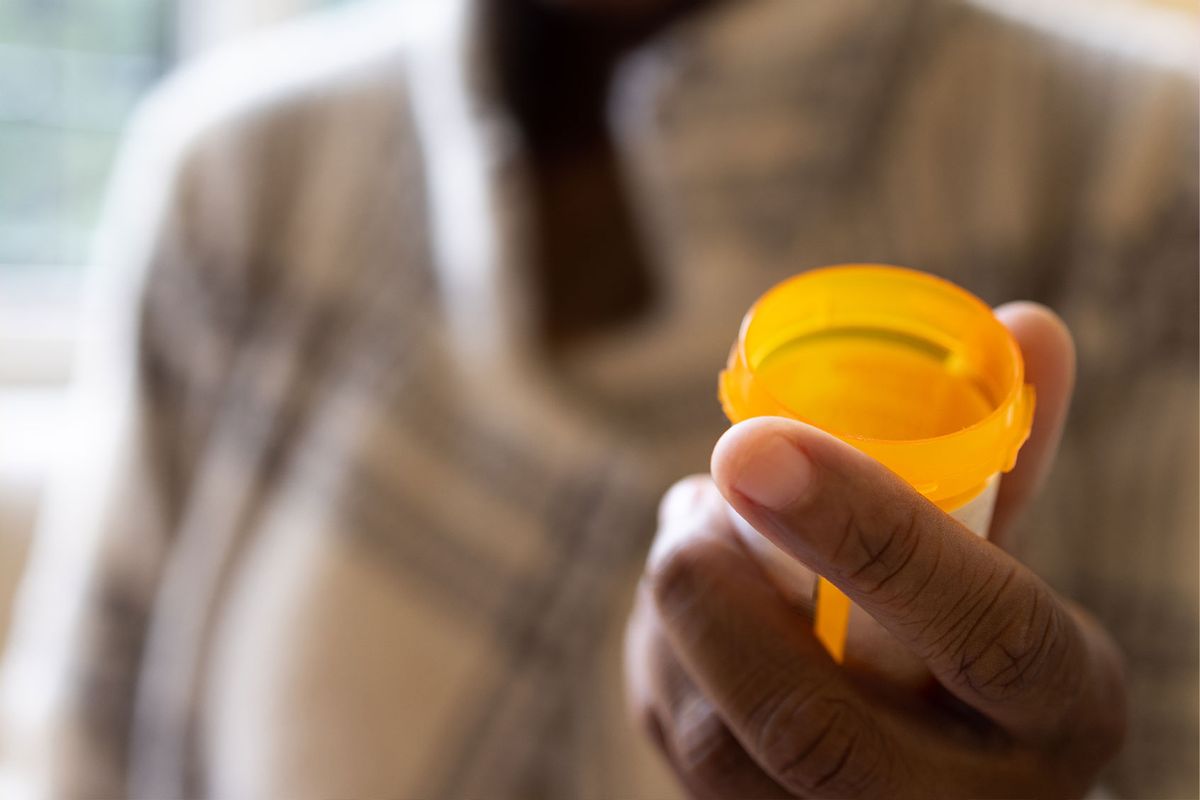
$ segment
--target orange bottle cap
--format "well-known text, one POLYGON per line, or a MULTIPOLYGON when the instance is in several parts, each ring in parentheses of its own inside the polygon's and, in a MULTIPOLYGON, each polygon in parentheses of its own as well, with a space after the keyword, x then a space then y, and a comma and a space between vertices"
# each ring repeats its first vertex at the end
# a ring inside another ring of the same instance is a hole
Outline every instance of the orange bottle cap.
POLYGON ((1030 430, 1034 405, 1033 387, 1024 383, 1024 364, 1018 344, 983 301, 948 281, 914 270, 882 265, 844 265, 813 270, 789 279, 766 292, 748 312, 719 383, 719 395, 725 413, 732 422, 765 415, 790 417, 826 430, 882 462, 936 503, 971 497, 994 473, 1011 470, 1030 430))

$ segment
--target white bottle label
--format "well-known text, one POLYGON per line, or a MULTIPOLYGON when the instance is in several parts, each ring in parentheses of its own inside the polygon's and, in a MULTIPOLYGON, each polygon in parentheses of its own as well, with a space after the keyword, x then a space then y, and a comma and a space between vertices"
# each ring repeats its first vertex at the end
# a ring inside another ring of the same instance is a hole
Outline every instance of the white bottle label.
POLYGON ((950 512, 951 516, 980 536, 987 538, 1000 481, 999 472, 989 478, 983 490, 971 500, 959 508, 950 512))

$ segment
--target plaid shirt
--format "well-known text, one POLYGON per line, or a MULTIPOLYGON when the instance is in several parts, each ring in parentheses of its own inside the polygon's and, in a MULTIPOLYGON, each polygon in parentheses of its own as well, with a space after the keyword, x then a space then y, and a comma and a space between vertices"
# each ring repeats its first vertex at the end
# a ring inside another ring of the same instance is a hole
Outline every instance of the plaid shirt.
POLYGON ((309 21, 191 69, 150 101, 129 141, 107 217, 80 380, 79 450, 50 498, 16 622, 3 685, 8 779, 70 797, 663 797, 676 791, 624 715, 620 684, 620 636, 661 490, 679 475, 704 470, 721 422, 714 379, 746 306, 770 284, 813 265, 866 260, 913 265, 948 277, 993 302, 1030 297, 1060 310, 1079 339, 1079 389, 1057 469, 1024 529, 1025 556, 1061 590, 1093 609, 1128 651, 1133 721, 1127 748, 1106 778, 1114 789, 1143 796, 1197 795, 1197 123, 1193 28, 1178 19, 1105 8, 984 3, 749 0, 717 7, 680 24, 627 60, 614 92, 613 128, 663 298, 654 312, 549 361, 536 338, 527 166, 512 124, 499 103, 471 4, 416 1, 309 21))

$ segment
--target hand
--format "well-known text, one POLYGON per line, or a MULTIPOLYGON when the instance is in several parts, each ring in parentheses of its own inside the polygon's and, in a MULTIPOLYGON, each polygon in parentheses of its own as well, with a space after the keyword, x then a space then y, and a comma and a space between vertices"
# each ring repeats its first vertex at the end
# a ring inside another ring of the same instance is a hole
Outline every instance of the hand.
MULTIPOLYGON (((1125 699, 1120 659, 1112 642, 1097 624, 994 543, 975 536, 872 459, 812 427, 776 417, 736 424, 718 443, 712 458, 712 478, 688 478, 666 495, 660 510, 660 529, 627 631, 626 666, 630 703, 688 792, 695 797, 886 797, 1077 796, 1087 792, 1100 768, 1116 753, 1124 731, 1125 699), (786 552, 838 586, 885 631, 884 637, 851 637, 846 666, 835 665, 812 634, 810 619, 773 586, 737 536, 730 508, 786 552), (919 661, 933 678, 925 685, 889 680, 889 663, 899 652, 919 661)), ((1059 319, 1040 307, 1020 303, 997 311, 1021 344, 1039 400, 1038 417, 1017 469, 1003 480, 993 528, 1003 541, 1016 514, 1034 493, 1053 456, 1070 394, 1073 358, 1069 335, 1059 319)))

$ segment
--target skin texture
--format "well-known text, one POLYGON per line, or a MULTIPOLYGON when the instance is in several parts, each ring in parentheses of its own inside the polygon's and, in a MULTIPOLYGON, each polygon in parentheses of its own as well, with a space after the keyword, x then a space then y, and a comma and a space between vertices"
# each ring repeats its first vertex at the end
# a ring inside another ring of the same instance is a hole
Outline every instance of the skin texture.
MULTIPOLYGON (((1125 692, 1120 658, 1111 640, 1087 614, 1066 601, 996 543, 978 538, 877 463, 822 431, 782 418, 760 418, 733 426, 712 453, 712 475, 687 478, 666 494, 660 509, 660 526, 626 633, 627 694, 633 710, 691 797, 1066 797, 1083 795, 1121 744, 1125 723, 1125 692), (735 532, 738 524, 750 524, 791 556, 839 585, 864 612, 853 621, 845 668, 836 666, 813 637, 807 608, 786 599, 768 579, 735 532)), ((1012 543, 1017 516, 1039 488, 1056 451, 1073 384, 1074 354, 1070 336, 1060 319, 1042 307, 1022 302, 996 310, 1021 345, 1039 400, 1038 415, 1016 470, 1003 478, 995 519, 996 542, 1012 543)))

